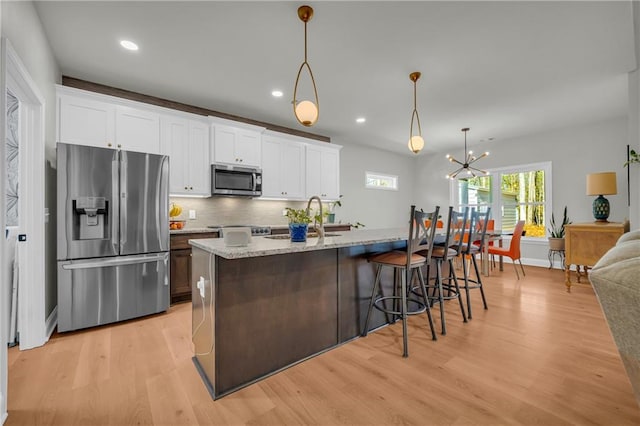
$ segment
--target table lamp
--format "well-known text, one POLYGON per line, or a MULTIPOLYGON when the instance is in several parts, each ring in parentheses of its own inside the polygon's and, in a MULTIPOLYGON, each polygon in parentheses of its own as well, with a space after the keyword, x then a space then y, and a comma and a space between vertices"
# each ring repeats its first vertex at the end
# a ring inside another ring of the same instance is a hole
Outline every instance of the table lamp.
POLYGON ((616 172, 603 172, 601 173, 596 173, 588 174, 586 179, 587 195, 594 196, 598 196, 593 203, 593 215, 597 222, 607 222, 610 212, 610 208, 609 201, 602 195, 613 195, 617 194, 616 176, 616 172))

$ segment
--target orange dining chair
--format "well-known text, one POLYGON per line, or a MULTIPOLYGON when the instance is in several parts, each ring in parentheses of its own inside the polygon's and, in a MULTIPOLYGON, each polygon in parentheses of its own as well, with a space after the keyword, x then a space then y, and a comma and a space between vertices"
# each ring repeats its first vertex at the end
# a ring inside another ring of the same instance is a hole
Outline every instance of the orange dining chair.
POLYGON ((489 247, 487 252, 491 255, 505 256, 510 258, 512 260, 518 279, 520 279, 518 270, 516 266, 515 261, 517 260, 520 265, 524 277, 526 275, 520 257, 521 257, 520 246, 521 238, 523 234, 525 221, 519 221, 516 225, 508 248, 494 247, 489 247))
MULTIPOLYGON (((495 229, 495 220, 490 218, 487 222, 486 233, 487 231, 490 235, 495 229)), ((477 226, 477 230, 480 231, 483 227, 484 225, 483 220, 479 220, 477 226)), ((494 241, 488 241, 487 246, 487 247, 491 247, 494 246, 494 241)), ((476 246, 480 246, 480 242, 478 241, 473 242, 476 246)), ((495 262, 491 262, 491 270, 495 266, 495 262)), ((480 256, 484 256, 484 254, 482 250, 480 252, 480 256)), ((493 261, 493 257, 492 255, 492 259, 493 261)))

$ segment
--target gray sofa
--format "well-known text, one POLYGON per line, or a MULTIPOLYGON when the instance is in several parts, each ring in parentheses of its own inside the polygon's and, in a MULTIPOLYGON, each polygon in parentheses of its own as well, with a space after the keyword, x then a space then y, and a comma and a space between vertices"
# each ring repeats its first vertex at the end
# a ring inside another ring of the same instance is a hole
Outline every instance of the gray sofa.
POLYGON ((591 270, 589 277, 600 303, 624 365, 632 385, 636 399, 640 406, 640 229, 622 235, 615 246, 606 253, 591 270))

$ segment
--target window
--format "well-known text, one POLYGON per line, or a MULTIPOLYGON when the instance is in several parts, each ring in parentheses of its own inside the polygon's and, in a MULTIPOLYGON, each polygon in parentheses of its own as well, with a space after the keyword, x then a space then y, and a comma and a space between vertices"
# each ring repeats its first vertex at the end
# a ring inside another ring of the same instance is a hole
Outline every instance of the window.
POLYGON ((496 169, 489 169, 489 176, 462 178, 452 181, 451 186, 451 192, 453 203, 457 209, 471 207, 483 212, 490 206, 492 211, 491 216, 495 221, 495 229, 500 229, 504 232, 512 231, 519 220, 525 220, 525 237, 546 238, 546 215, 551 209, 551 162, 533 164, 496 169))
POLYGON ((373 189, 398 190, 398 177, 393 175, 389 175, 381 173, 371 172, 365 172, 365 187, 373 189))

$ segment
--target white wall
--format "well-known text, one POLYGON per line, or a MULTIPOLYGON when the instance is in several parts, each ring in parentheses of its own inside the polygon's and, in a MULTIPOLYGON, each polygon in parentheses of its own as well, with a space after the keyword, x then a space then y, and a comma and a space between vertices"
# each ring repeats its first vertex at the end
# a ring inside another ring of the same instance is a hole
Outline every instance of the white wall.
POLYGON ((376 228, 403 227, 408 223, 409 208, 413 200, 413 177, 415 164, 413 158, 389 152, 363 146, 336 138, 332 138, 332 142, 343 146, 341 152, 340 177, 342 200, 342 206, 336 208, 336 221, 349 222, 353 223, 360 222, 366 225, 365 229, 376 228), (365 189, 365 171, 377 172, 399 176, 399 191, 365 189))
MULTIPOLYGON (((571 221, 575 222, 593 222, 592 209, 593 197, 586 195, 586 174, 602 171, 613 171, 617 173, 618 194, 605 197, 610 201, 611 209, 610 221, 620 222, 629 218, 629 208, 627 204, 627 169, 622 166, 626 160, 627 130, 627 117, 620 117, 586 125, 546 131, 542 133, 510 140, 494 141, 474 148, 491 151, 491 155, 477 162, 479 168, 493 168, 549 161, 552 161, 552 172, 553 210, 556 216, 561 215, 566 204, 571 221)), ((449 207, 449 182, 443 177, 453 169, 444 152, 416 158, 416 182, 422 183, 414 189, 414 195, 417 205, 429 209, 438 203, 442 207, 449 207)), ((537 243, 523 240, 522 245, 523 262, 548 265, 546 240, 537 243)), ((461 137, 459 146, 452 146, 450 152, 461 152, 463 141, 461 137)))
MULTIPOLYGON (((55 123, 56 109, 54 84, 61 81, 60 71, 43 29, 38 15, 32 2, 23 1, 15 2, 2 2, 2 36, 9 40, 45 99, 45 154, 48 161, 55 162, 55 123)), ((46 170, 45 177, 45 184, 47 192, 45 196, 45 206, 49 208, 51 214, 49 223, 45 225, 45 259, 46 268, 45 305, 46 310, 45 317, 49 315, 56 305, 55 248, 56 237, 55 232, 55 184, 51 180, 56 178, 53 170, 46 164, 41 165, 46 170)))

